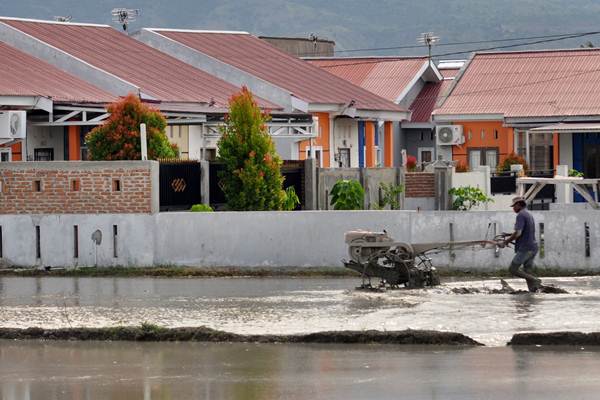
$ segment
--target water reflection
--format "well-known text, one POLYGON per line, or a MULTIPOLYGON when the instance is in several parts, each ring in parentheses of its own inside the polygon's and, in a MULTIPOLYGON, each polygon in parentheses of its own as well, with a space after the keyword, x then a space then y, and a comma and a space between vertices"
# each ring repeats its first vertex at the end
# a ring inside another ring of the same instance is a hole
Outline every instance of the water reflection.
POLYGON ((509 348, 467 348, 392 346, 212 344, 190 343, 0 342, 0 392, 2 400, 105 399, 227 399, 327 399, 404 398, 416 400, 451 399, 485 399, 527 398, 580 399, 595 398, 600 382, 600 358, 597 351, 545 351, 509 348))

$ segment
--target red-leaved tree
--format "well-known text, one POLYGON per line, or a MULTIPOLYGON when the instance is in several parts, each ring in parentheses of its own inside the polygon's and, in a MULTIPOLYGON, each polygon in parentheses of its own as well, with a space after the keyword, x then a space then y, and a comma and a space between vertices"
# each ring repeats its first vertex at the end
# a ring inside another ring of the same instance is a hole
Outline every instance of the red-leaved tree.
POLYGON ((141 102, 137 96, 130 94, 124 98, 111 104, 107 107, 110 117, 101 125, 95 128, 87 134, 85 140, 87 145, 90 160, 141 160, 140 124, 145 122, 147 129, 147 146, 149 159, 174 158, 178 156, 178 150, 176 145, 169 143, 165 130, 167 125, 165 117, 158 111, 141 102))

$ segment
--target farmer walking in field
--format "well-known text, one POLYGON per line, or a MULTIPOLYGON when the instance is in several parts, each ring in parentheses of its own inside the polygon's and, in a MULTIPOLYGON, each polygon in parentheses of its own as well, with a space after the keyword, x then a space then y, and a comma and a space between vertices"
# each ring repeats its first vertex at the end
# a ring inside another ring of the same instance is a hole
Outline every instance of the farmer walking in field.
POLYGON ((534 260, 538 250, 538 246, 535 239, 535 222, 533 217, 527 209, 526 200, 522 197, 517 197, 512 200, 511 206, 517 215, 514 231, 511 235, 507 237, 501 245, 502 248, 510 243, 514 242, 515 246, 515 255, 511 263, 509 270, 513 276, 524 278, 526 281, 530 292, 537 292, 541 287, 541 280, 530 273, 534 266, 534 260), (523 266, 522 270, 519 268, 523 266))

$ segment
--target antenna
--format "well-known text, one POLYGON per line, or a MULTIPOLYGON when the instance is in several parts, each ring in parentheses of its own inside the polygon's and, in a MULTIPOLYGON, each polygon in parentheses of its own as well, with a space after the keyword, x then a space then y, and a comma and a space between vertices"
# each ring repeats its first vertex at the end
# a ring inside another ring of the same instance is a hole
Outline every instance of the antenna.
POLYGON ((54 16, 55 21, 60 22, 70 22, 72 20, 72 16, 70 15, 66 16, 54 16))
POLYGON ((426 45, 428 48, 428 55, 429 61, 431 64, 431 52, 432 46, 438 42, 439 42, 440 38, 437 36, 435 36, 433 32, 426 32, 421 34, 421 36, 417 38, 417 42, 421 44, 426 45))
POLYGON ((318 42, 319 38, 316 34, 312 33, 310 33, 309 38, 309 40, 311 40, 313 44, 313 56, 318 56, 317 51, 318 42))
POLYGON ((115 8, 111 12, 113 17, 113 21, 122 24, 123 30, 127 32, 127 27, 129 23, 135 21, 136 19, 141 13, 140 9, 115 8))

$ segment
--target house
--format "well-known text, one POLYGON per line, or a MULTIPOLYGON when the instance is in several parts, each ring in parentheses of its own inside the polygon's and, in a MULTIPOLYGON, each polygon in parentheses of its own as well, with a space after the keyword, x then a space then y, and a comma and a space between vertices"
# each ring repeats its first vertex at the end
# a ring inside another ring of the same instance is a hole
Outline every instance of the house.
MULTIPOLYGON (((58 22, 0 17, 0 41, 79 79, 115 97, 134 93, 143 101, 151 104, 166 115, 169 126, 167 134, 172 141, 177 143, 184 158, 209 159, 215 155, 218 136, 217 126, 223 123, 223 119, 228 110, 228 99, 240 90, 242 86, 232 84, 146 45, 107 25, 58 22)), ((257 97, 257 102, 263 109, 271 111, 273 118, 269 126, 276 141, 301 136, 305 138, 313 137, 313 121, 309 114, 293 111, 285 111, 276 103, 257 97)), ((103 108, 95 109, 103 118, 89 120, 87 114, 90 110, 76 105, 64 110, 66 114, 45 123, 45 127, 71 126, 73 148, 85 149, 81 139, 93 126, 108 116, 103 108)), ((55 145, 55 159, 59 152, 55 145)))
POLYGON ((26 135, 11 137, 7 133, 7 125, 0 125, 0 161, 50 160, 81 159, 81 134, 76 125, 66 126, 57 123, 52 126, 47 125, 51 121, 68 122, 73 108, 85 109, 85 121, 78 121, 81 123, 92 120, 102 120, 106 104, 117 99, 114 95, 82 80, 0 41, 0 106, 2 110, 21 111, 25 120, 18 122, 24 125, 26 135))
POLYGON ((445 147, 446 157, 474 168, 480 165, 488 165, 493 168, 509 154, 514 152, 523 156, 533 171, 552 173, 557 165, 564 164, 583 172, 588 178, 600 178, 600 50, 592 48, 580 49, 475 53, 455 80, 447 96, 433 113, 436 124, 456 126, 456 132, 462 131, 462 139, 455 145, 445 147))
POLYGON ((144 28, 135 37, 148 45, 235 85, 244 85, 261 97, 283 107, 284 111, 310 113, 318 126, 315 139, 290 141, 287 147, 278 146, 279 152, 293 159, 304 159, 311 156, 317 159, 319 165, 325 167, 394 166, 392 122, 407 120, 410 114, 407 107, 403 107, 282 51, 267 42, 245 32, 234 32, 187 30, 144 28))
POLYGON ((437 66, 426 57, 393 57, 361 57, 305 58, 311 63, 323 69, 408 109, 411 114, 409 119, 395 123, 395 158, 399 166, 401 150, 406 150, 407 155, 414 155, 421 165, 435 160, 435 129, 431 116, 433 110, 438 99, 447 89, 462 65, 462 61, 445 62, 437 66))

